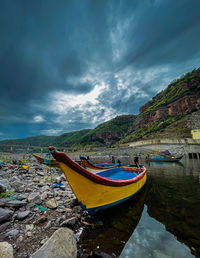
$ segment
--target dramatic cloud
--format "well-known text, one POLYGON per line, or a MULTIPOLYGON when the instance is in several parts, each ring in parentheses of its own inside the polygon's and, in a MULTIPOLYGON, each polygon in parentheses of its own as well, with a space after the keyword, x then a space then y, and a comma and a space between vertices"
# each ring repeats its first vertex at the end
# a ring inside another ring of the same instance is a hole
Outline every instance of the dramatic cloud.
POLYGON ((127 0, 122 1, 110 0, 56 1, 50 0, 36 1, 14 0, 2 0, 0 4, 0 27, 1 31, 0 52, 0 139, 13 138, 19 138, 38 134, 57 135, 66 132, 87 128, 93 128, 99 124, 120 114, 138 114, 139 107, 168 85, 174 79, 191 70, 200 66, 200 0, 185 0, 177 1, 151 0, 147 1, 127 0))

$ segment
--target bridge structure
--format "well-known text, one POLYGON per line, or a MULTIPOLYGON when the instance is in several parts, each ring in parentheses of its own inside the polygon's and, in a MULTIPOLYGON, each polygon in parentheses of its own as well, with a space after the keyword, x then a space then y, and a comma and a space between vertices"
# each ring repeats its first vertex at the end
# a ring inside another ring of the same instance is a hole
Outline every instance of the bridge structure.
MULTIPOLYGON (((39 152, 43 153, 44 152, 48 152, 48 146, 42 146, 20 145, 14 145, 0 144, 0 152, 6 152, 13 153, 17 152, 22 153, 31 153, 36 151, 39 152)), ((65 152, 65 153, 69 152, 73 152, 77 149, 73 148, 61 147, 57 147, 57 150, 65 152)))

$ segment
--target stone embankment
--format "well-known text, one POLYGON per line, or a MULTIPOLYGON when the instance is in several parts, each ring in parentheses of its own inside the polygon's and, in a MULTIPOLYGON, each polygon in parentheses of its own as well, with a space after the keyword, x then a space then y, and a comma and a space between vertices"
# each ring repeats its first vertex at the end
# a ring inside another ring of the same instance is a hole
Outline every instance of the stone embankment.
POLYGON ((145 149, 151 151, 149 152, 155 151, 159 152, 162 151, 169 150, 173 153, 179 154, 183 154, 187 155, 192 152, 197 153, 195 152, 200 153, 200 140, 196 139, 188 138, 182 138, 176 139, 165 138, 161 139, 155 139, 143 140, 135 142, 130 142, 128 145, 133 148, 143 148, 143 149, 145 153, 145 149))
POLYGON ((86 223, 92 221, 94 226, 95 219, 86 212, 81 209, 72 191, 59 168, 49 168, 45 165, 39 164, 31 159, 26 161, 28 167, 23 168, 20 160, 15 160, 7 162, 0 161, 0 257, 12 258, 13 257, 18 258, 33 257, 31 258, 42 257, 91 257, 87 252, 82 249, 79 243, 80 236, 84 229, 89 227, 90 223, 86 223))

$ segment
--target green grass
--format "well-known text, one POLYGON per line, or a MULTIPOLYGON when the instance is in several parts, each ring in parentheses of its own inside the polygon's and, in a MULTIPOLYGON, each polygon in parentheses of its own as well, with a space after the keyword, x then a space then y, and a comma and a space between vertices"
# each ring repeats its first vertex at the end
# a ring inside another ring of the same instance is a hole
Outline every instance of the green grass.
POLYGON ((142 139, 146 136, 150 135, 154 133, 162 130, 170 125, 175 122, 183 118, 186 115, 178 115, 176 116, 169 116, 166 118, 160 121, 158 121, 154 123, 150 126, 148 127, 138 129, 137 131, 130 135, 120 141, 121 144, 133 141, 141 140, 142 139))
POLYGON ((14 190, 9 190, 11 191, 6 190, 6 191, 0 194, 0 199, 3 198, 5 198, 11 196, 14 192, 14 190))

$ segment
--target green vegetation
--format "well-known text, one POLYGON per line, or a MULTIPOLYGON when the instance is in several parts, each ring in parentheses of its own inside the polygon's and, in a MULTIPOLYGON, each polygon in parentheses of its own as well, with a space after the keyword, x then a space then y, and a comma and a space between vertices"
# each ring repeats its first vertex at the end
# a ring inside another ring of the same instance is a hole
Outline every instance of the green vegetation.
POLYGON ((161 130, 167 127, 173 123, 183 118, 185 116, 183 115, 179 115, 175 116, 169 116, 166 118, 160 121, 158 121, 154 123, 149 127, 141 128, 137 130, 134 134, 129 135, 120 141, 120 143, 125 143, 142 139, 143 138, 145 138, 145 136, 150 136, 151 134, 161 130))
POLYGON ((12 158, 10 157, 5 157, 5 156, 0 154, 0 160, 5 163, 11 163, 12 162, 12 158))
MULTIPOLYGON (((173 81, 167 88, 152 98, 149 102, 145 104, 146 108, 138 115, 124 115, 118 116, 106 122, 99 125, 93 129, 87 129, 66 133, 59 136, 46 136, 42 135, 38 136, 30 137, 24 139, 8 140, 0 141, 1 149, 0 151, 8 151, 10 147, 6 149, 6 145, 21 146, 31 146, 30 150, 33 152, 41 152, 41 148, 37 147, 43 147, 43 152, 48 152, 47 146, 53 145, 59 149, 59 147, 64 147, 68 148, 68 151, 74 151, 74 147, 76 149, 101 146, 107 146, 112 147, 114 143, 115 145, 132 141, 154 137, 158 137, 166 128, 170 127, 172 135, 177 134, 172 125, 183 118, 183 115, 169 116, 154 123, 149 127, 146 125, 150 123, 145 119, 148 119, 148 114, 143 122, 144 115, 163 106, 167 107, 171 103, 187 95, 191 95, 200 94, 200 69, 194 69, 194 70, 173 81), (145 127, 137 129, 138 125, 137 123, 138 119, 145 127), (134 132, 132 128, 137 128, 134 132)), ((182 131, 181 126, 178 130, 182 133, 179 135, 190 135, 189 130, 186 126, 182 131)), ((194 110, 191 110, 191 113, 199 109, 200 109, 200 106, 194 105, 194 110)))
POLYGON ((55 140, 56 136, 47 136, 42 135, 38 136, 29 137, 21 139, 6 140, 0 141, 1 144, 10 145, 14 145, 29 146, 48 146, 49 142, 51 142, 55 140))
POLYGON ((119 137, 123 137, 127 133, 128 129, 133 123, 135 120, 137 116, 133 115, 122 115, 114 118, 97 126, 96 128, 90 131, 80 139, 79 144, 79 145, 96 146, 104 146, 105 144, 105 139, 108 135, 112 135, 113 141, 115 138, 115 142, 119 137))
POLYGON ((80 141, 81 138, 89 132, 92 130, 90 129, 83 129, 85 130, 76 131, 63 134, 55 138, 53 142, 52 141, 52 145, 57 146, 63 146, 68 147, 72 146, 80 141))
MULTIPOLYGON (((22 139, 0 141, 0 144, 10 145, 33 146, 38 146, 43 147, 52 145, 56 147, 71 147, 73 146, 77 148, 84 146, 90 147, 99 146, 105 146, 105 141, 104 137, 98 136, 103 133, 111 135, 118 135, 118 137, 114 136, 113 142, 119 140, 119 137, 123 137, 127 133, 128 129, 133 123, 136 118, 136 115, 122 115, 114 118, 106 122, 99 125, 94 129, 87 129, 66 133, 59 136, 40 136, 30 137, 22 139)), ((31 152, 41 152, 41 149, 35 148, 31 148, 31 152)), ((48 148, 43 148, 43 152, 48 152, 48 148)))
POLYGON ((0 194, 0 199, 3 198, 4 198, 8 197, 14 193, 14 190, 9 190, 11 191, 6 190, 6 191, 0 194))
MULTIPOLYGON (((0 141, 0 144, 5 145, 21 145, 22 147, 25 146, 39 146, 41 147, 53 145, 57 147, 58 146, 64 146, 66 147, 71 146, 75 143, 78 142, 81 137, 90 131, 90 129, 86 129, 84 130, 76 131, 63 134, 59 136, 46 136, 42 135, 38 136, 23 138, 25 139, 6 140, 0 141)), ((33 153, 34 152, 40 152, 41 150, 37 148, 31 149, 33 153)), ((42 151, 48 152, 48 150, 47 148, 42 151)))
POLYGON ((149 112, 154 109, 158 108, 158 107, 167 105, 172 102, 184 96, 184 95, 193 94, 196 92, 199 92, 200 88, 200 76, 199 69, 195 69, 191 72, 190 72, 178 79, 173 81, 166 89, 162 91, 154 97, 149 101, 151 105, 151 106, 144 110, 138 117, 138 118, 149 112))

